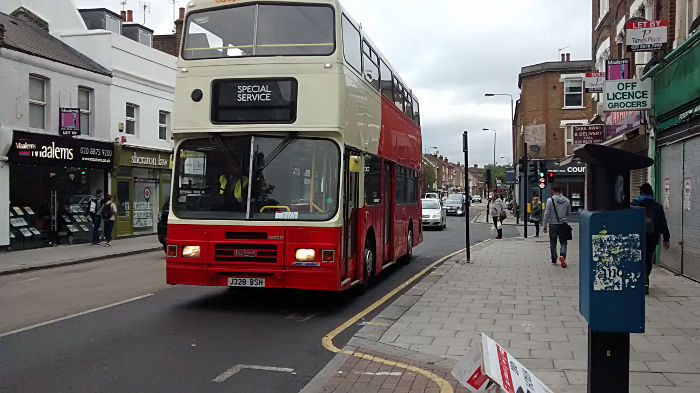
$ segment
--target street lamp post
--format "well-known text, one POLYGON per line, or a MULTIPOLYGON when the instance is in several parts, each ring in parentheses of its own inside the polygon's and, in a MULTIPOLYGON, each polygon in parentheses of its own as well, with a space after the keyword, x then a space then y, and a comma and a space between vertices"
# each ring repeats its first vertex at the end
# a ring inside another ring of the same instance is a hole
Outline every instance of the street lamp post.
MULTIPOLYGON (((487 97, 502 96, 508 96, 510 99, 511 109, 510 107, 511 133, 512 133, 511 137, 513 138, 515 132, 514 129, 514 100, 513 95, 506 93, 485 93, 486 98, 487 97)), ((516 225, 519 221, 519 214, 516 214, 516 225)), ((513 162, 515 163, 515 157, 513 162)), ((517 197, 516 199, 516 204, 517 202, 517 197)))
POLYGON ((493 181, 492 183, 495 190, 495 181, 496 177, 495 173, 496 169, 496 134, 497 136, 496 130, 488 128, 483 128, 484 131, 493 131, 494 133, 493 155, 493 164, 492 173, 493 181))
MULTIPOLYGON (((470 230, 469 226, 470 220, 470 208, 471 202, 470 200, 466 207, 465 218, 466 233, 465 237, 466 245, 466 262, 471 264, 470 255, 470 230)), ((465 181, 468 186, 468 133, 466 129, 463 133, 463 147, 464 155, 465 181)), ((469 192, 465 192, 465 196, 470 194, 469 192)))

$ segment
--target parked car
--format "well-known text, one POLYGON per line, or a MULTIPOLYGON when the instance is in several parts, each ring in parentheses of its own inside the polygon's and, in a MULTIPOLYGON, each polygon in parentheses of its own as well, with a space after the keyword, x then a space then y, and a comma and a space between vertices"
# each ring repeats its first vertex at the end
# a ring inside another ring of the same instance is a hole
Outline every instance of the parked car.
POLYGON ((166 251, 167 235, 167 221, 169 213, 169 200, 164 203, 164 204, 158 217, 157 228, 157 234, 159 242, 163 245, 164 251, 166 251))
POLYGON ((475 195, 471 197, 472 203, 481 203, 482 201, 482 199, 480 195, 475 195))
POLYGON ((441 204, 439 200, 434 198, 427 199, 421 199, 422 211, 422 225, 425 227, 437 227, 441 230, 446 227, 446 209, 441 204))
POLYGON ((466 211, 466 207, 467 205, 465 200, 462 195, 458 194, 451 194, 446 200, 444 204, 446 209, 446 214, 456 214, 460 216, 464 215, 466 211))

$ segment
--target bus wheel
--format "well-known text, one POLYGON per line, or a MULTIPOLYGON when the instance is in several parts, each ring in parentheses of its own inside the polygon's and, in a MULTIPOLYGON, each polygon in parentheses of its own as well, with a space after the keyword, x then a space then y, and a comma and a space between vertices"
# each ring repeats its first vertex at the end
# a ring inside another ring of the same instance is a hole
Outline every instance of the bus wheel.
POLYGON ((407 249, 406 253, 401 259, 400 263, 405 264, 409 264, 412 257, 413 239, 413 235, 412 230, 411 228, 408 229, 407 242, 407 249))
POLYGON ((373 280, 374 276, 375 255, 373 250, 368 242, 366 242, 362 260, 363 266, 363 275, 361 283, 357 287, 357 291, 359 295, 365 292, 373 280))

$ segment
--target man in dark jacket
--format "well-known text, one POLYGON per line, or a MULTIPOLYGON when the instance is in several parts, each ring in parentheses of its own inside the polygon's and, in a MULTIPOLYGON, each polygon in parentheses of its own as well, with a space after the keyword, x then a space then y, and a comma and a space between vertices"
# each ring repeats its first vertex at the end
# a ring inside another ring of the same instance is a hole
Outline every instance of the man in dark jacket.
POLYGON ((654 200, 652 187, 649 183, 645 183, 640 186, 640 196, 632 202, 633 206, 645 207, 645 216, 646 238, 645 250, 646 262, 646 279, 645 292, 649 294, 649 276, 653 265, 656 248, 659 242, 659 236, 663 233, 663 247, 667 249, 670 247, 670 235, 663 207, 659 203, 654 200))

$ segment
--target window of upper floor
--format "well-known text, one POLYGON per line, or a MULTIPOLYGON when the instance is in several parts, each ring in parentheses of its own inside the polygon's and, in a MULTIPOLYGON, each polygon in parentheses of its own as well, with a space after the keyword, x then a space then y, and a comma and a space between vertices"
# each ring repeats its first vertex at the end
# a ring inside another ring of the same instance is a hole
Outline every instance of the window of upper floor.
POLYGON ((159 140, 166 140, 168 139, 170 119, 170 113, 165 111, 159 111, 159 140))
POLYGON ((139 108, 136 104, 127 103, 125 109, 125 130, 126 134, 137 135, 138 125, 139 108))
POLYGON ((28 119, 30 128, 41 129, 46 129, 48 110, 47 111, 49 79, 36 75, 29 75, 28 95, 29 113, 28 119))
POLYGON ((134 23, 127 23, 122 26, 123 35, 128 38, 132 40, 140 43, 146 46, 152 47, 153 31, 141 25, 134 23))
POLYGON ((579 78, 565 79, 564 84, 564 108, 581 108, 584 106, 583 97, 583 80, 579 78))
POLYGON ((118 34, 122 34, 122 21, 119 15, 112 12, 106 9, 81 9, 79 12, 85 23, 87 28, 91 30, 98 29, 106 30, 118 34))
POLYGON ((609 11, 609 0, 599 0, 599 13, 598 24, 599 24, 609 11))
POLYGON ((94 128, 93 124, 94 114, 93 108, 94 92, 92 89, 85 87, 78 87, 78 105, 80 112, 80 131, 81 135, 92 135, 94 128))

